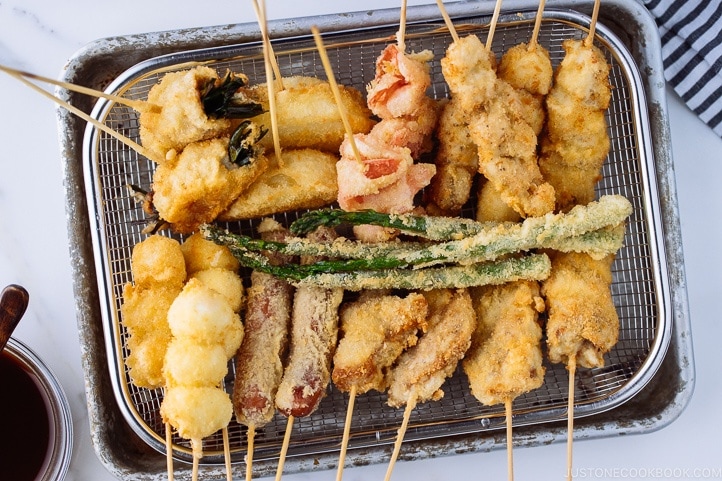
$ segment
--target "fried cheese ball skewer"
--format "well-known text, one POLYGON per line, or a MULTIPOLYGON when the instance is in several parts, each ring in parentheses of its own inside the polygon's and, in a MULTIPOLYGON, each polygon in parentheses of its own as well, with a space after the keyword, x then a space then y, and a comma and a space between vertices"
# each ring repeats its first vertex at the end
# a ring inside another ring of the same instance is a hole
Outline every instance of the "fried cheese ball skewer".
POLYGON ((358 300, 344 305, 340 314, 342 336, 334 353, 332 379, 335 387, 341 391, 350 393, 344 432, 339 459, 337 481, 341 480, 353 408, 356 395, 372 390, 382 392, 386 389, 387 375, 393 364, 402 352, 417 343, 417 331, 425 329, 428 310, 428 305, 424 296, 418 293, 410 293, 404 298, 381 291, 363 291, 358 300))
POLYGON ((537 315, 544 310, 544 303, 541 297, 538 283, 534 281, 518 281, 495 286, 486 286, 472 289, 472 297, 478 323, 472 339, 472 344, 463 362, 463 368, 468 378, 472 394, 484 405, 505 404, 507 415, 507 446, 509 466, 509 479, 513 479, 511 412, 512 401, 518 396, 541 386, 544 380, 543 360, 541 347, 542 329, 537 315))
POLYGON ((388 404, 393 407, 399 407, 405 405, 404 420, 397 436, 392 457, 385 476, 385 481, 389 481, 396 460, 398 456, 411 412, 418 402, 441 399, 444 394, 441 387, 445 380, 453 374, 458 364, 463 358, 471 343, 471 337, 476 326, 476 318, 469 293, 466 289, 434 289, 423 293, 429 307, 426 332, 420 337, 416 345, 403 352, 389 375, 388 384, 388 404))
POLYGON ((197 279, 190 279, 168 310, 168 322, 174 338, 172 342, 175 347, 166 353, 164 368, 166 375, 166 392, 161 406, 160 413, 164 421, 175 427, 180 436, 191 441, 193 452, 193 478, 197 477, 198 460, 202 457, 202 439, 226 427, 230 421, 233 409, 229 395, 220 386, 227 371, 228 351, 235 353, 242 339, 231 349, 226 345, 225 335, 241 323, 240 318, 223 295, 206 286, 197 279), (206 369, 210 359, 216 359, 213 363, 214 369, 206 369))
MULTIPOLYGON (((265 273, 254 271, 251 275, 251 286, 248 292, 245 322, 245 330, 246 334, 236 357, 236 374, 233 393, 234 412, 239 423, 247 426, 248 447, 246 461, 246 480, 252 477, 253 448, 256 429, 265 425, 273 418, 275 411, 275 396, 283 374, 283 366, 288 343, 288 331, 291 318, 293 287, 285 281, 265 273)), ((289 233, 275 221, 266 218, 258 227, 264 239, 275 239, 282 240, 289 233)), ((290 261, 290 256, 268 253, 269 261, 278 264, 290 261)))

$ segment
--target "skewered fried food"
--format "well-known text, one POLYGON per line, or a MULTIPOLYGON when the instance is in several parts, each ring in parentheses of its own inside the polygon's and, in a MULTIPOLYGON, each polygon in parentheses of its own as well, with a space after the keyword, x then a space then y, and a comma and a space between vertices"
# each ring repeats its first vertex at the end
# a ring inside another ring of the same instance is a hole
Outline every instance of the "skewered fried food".
POLYGON ((194 232, 200 224, 213 221, 222 212, 267 168, 268 160, 261 154, 255 154, 250 157, 251 161, 245 165, 230 164, 228 151, 230 139, 223 137, 189 144, 176 159, 158 166, 153 179, 153 202, 161 217, 172 225, 177 232, 186 233, 194 232))
POLYGON ((227 361, 226 352, 220 344, 201 344, 190 338, 174 338, 169 344, 165 355, 164 368, 164 374, 166 382, 166 387, 181 386, 204 386, 213 387, 218 385, 223 379, 227 373, 227 361))
POLYGON ((194 455, 200 456, 200 447, 203 438, 207 437, 227 426, 232 416, 232 404, 227 394, 218 388, 201 386, 176 386, 167 389, 160 408, 160 413, 164 421, 171 424, 182 438, 192 440, 194 447, 194 455))
POLYGON ((482 403, 489 406, 505 402, 527 392, 537 388, 543 384, 545 370, 542 364, 541 339, 542 331, 537 315, 544 310, 544 303, 540 296, 538 283, 530 281, 518 281, 497 286, 486 286, 473 289, 472 297, 478 322, 469 351, 463 361, 464 370, 468 377, 472 394, 482 403))
MULTIPOLYGON (((262 272, 254 271, 251 275, 251 285, 248 291, 248 301, 246 310, 245 327, 246 334, 236 357, 236 373, 233 395, 234 411, 238 422, 255 429, 264 425, 271 420, 275 412, 275 395, 282 377, 288 342, 288 331, 291 320, 291 310, 293 295, 293 287, 286 281, 262 272)), ((279 223, 265 218, 258 228, 264 239, 283 239, 289 234, 279 223)), ((289 257, 275 253, 267 253, 270 262, 277 264, 289 261, 289 257)))
POLYGON ((403 406, 412 398, 417 402, 440 399, 443 395, 441 387, 446 378, 452 375, 458 363, 464 356, 471 342, 471 337, 476 325, 476 318, 468 291, 462 290, 434 289, 423 293, 429 305, 429 316, 427 320, 427 330, 419 339, 418 343, 400 356, 398 362, 389 374, 388 404, 393 407, 403 406))
POLYGON ((126 343, 130 353, 126 360, 131 380, 137 386, 153 389, 164 386, 163 361, 167 347, 171 340, 171 332, 167 320, 167 313, 172 303, 180 292, 186 276, 185 264, 179 243, 174 239, 154 234, 134 246, 131 258, 131 268, 134 283, 127 283, 123 290, 123 302, 121 309, 124 324, 128 330, 129 336, 126 343))
POLYGON ((568 39, 563 42, 565 56, 555 74, 555 82, 546 100, 548 119, 546 134, 542 140, 542 154, 539 162, 543 175, 557 190, 557 208, 564 211, 577 204, 586 204, 595 198, 595 185, 601 177, 601 168, 610 148, 610 142, 607 132, 605 113, 611 99, 611 88, 609 82, 609 67, 602 52, 595 46, 581 41, 568 39))
POLYGON ((596 261, 586 254, 576 253, 551 253, 552 271, 550 277, 542 282, 542 293, 545 297, 548 311, 547 332, 547 342, 549 359, 555 363, 568 363, 574 358, 579 366, 590 368, 604 366, 603 355, 616 344, 618 337, 619 321, 610 290, 612 279, 610 268, 615 256, 611 255, 596 261))
POLYGON ((438 146, 434 160, 436 167, 436 173, 430 184, 430 200, 446 215, 457 215, 469 199, 474 179, 478 170, 478 157, 476 145, 471 138, 468 130, 467 119, 468 115, 460 106, 458 101, 454 97, 443 106, 438 122, 436 136, 438 146))
MULTIPOLYGON (((339 307, 343 297, 343 289, 314 286, 297 287, 294 295, 292 311, 290 351, 281 382, 276 395, 276 408, 286 416, 301 417, 309 415, 317 409, 318 405, 325 395, 331 376, 331 364, 338 336, 339 307)), ((310 234, 310 238, 329 243, 336 235, 332 229, 321 228, 310 234)), ((308 263, 316 259, 307 259, 308 263)))
POLYGON ((225 116, 228 112, 219 110, 220 105, 212 106, 214 95, 221 104, 233 97, 237 104, 246 106, 245 118, 260 113, 260 106, 246 98, 237 90, 248 83, 247 76, 240 74, 229 74, 222 79, 211 67, 199 66, 192 69, 165 74, 159 83, 152 87, 148 95, 148 103, 159 108, 143 109, 139 117, 141 144, 158 158, 166 161, 175 157, 189 144, 201 141, 230 135, 239 122, 225 116), (210 90, 217 90, 208 100, 210 90))
POLYGON ((225 221, 260 217, 282 212, 316 208, 331 204, 338 198, 338 188, 336 177, 336 164, 338 156, 315 149, 285 149, 282 155, 283 163, 279 164, 277 157, 273 155, 269 157, 269 167, 243 192, 235 200, 226 211, 220 214, 219 220, 225 221))
POLYGON ((199 271, 214 268, 220 268, 231 271, 237 271, 240 266, 238 262, 228 249, 204 238, 200 233, 194 233, 183 241, 181 248, 185 262, 187 275, 189 276, 199 271))
POLYGON ((461 107, 469 114, 468 125, 470 135, 477 147, 479 159, 479 170, 497 189, 505 202, 524 217, 542 215, 554 209, 554 190, 542 177, 537 163, 536 148, 537 139, 532 128, 525 119, 522 103, 514 87, 496 77, 494 55, 484 48, 477 36, 469 35, 451 44, 442 62, 442 70, 453 95, 457 97, 461 107))
POLYGON ((344 304, 341 313, 341 328, 342 336, 335 351, 332 377, 335 387, 345 392, 349 392, 353 386, 359 395, 372 389, 381 392, 385 390, 388 371, 401 353, 409 347, 416 344, 418 329, 425 329, 428 306, 425 297, 418 293, 410 293, 405 298, 366 290, 356 302, 344 304))
POLYGON ((217 267, 202 270, 195 272, 188 278, 198 280, 208 287, 222 295, 228 302, 234 312, 240 312, 244 301, 244 289, 242 280, 238 274, 234 271, 227 269, 217 267))
MULTIPOLYGON (((328 82, 314 77, 291 76, 283 78, 283 89, 276 92, 276 105, 279 141, 282 147, 290 149, 312 148, 336 154, 344 138, 345 130, 332 92, 328 82)), ((367 133, 374 124, 371 113, 367 107, 360 92, 352 87, 339 86, 343 107, 347 113, 352 130, 356 133, 367 133)), ((245 89, 248 96, 259 102, 268 110, 268 92, 265 84, 245 89)), ((270 112, 252 119, 255 123, 271 128, 270 112)), ((267 136, 262 139, 260 144, 267 148, 272 147, 272 139, 267 136)))

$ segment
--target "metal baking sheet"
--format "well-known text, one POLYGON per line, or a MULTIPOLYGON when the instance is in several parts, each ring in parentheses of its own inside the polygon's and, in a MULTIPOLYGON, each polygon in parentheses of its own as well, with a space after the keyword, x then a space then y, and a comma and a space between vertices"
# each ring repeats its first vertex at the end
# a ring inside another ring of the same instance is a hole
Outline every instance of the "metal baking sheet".
MULTIPOLYGON (((665 145, 666 122, 659 84, 649 84, 653 76, 642 77, 640 71, 658 61, 647 46, 629 39, 644 30, 626 32, 607 27, 602 9, 597 41, 613 64, 614 96, 608 119, 613 146, 599 193, 622 193, 634 203, 635 213, 628 227, 626 246, 615 261, 613 294, 622 322, 620 342, 607 358, 607 367, 580 374, 577 386, 577 436, 589 436, 634 431, 634 420, 641 424, 648 414, 630 415, 632 423, 625 426, 603 416, 611 411, 619 413, 654 386, 654 379, 667 371, 670 357, 677 358, 671 368, 681 388, 670 397, 679 410, 690 383, 691 351, 679 344, 677 325, 687 321, 681 259, 674 233, 678 230, 669 173, 659 166, 669 161, 665 145), (595 434, 586 428, 585 420, 605 426, 595 434)), ((97 131, 91 131, 78 158, 79 131, 72 129, 69 116, 60 116, 67 133, 63 145, 75 152, 67 170, 86 192, 82 203, 76 203, 78 190, 69 188, 69 206, 86 209, 89 217, 73 216, 68 222, 76 244, 85 246, 75 257, 90 269, 76 274, 83 289, 79 293, 79 323, 91 331, 81 338, 85 350, 91 412, 96 448, 109 460, 109 469, 165 473, 165 466, 150 453, 137 459, 147 463, 144 467, 126 457, 129 451, 108 440, 108 426, 92 414, 111 413, 114 427, 133 433, 133 449, 143 451, 148 446, 163 453, 162 428, 157 412, 162 393, 137 389, 129 383, 123 366, 124 332, 119 311, 122 285, 130 280, 130 253, 134 244, 140 240, 143 216, 125 186, 129 183, 148 187, 153 172, 151 163, 97 131), (115 396, 98 396, 97 382, 111 388, 115 396), (85 172, 78 178, 78 162, 81 157, 85 172), (101 347, 105 353, 104 358, 95 351, 101 347)), ((373 61, 398 29, 398 9, 379 13, 376 23, 361 18, 329 16, 295 20, 295 30, 279 31, 278 25, 270 25, 283 75, 324 75, 308 33, 312 24, 320 25, 339 82, 362 89, 373 76, 373 61), (349 58, 365 58, 349 67, 349 58)), ((503 427, 503 409, 481 406, 468 392, 463 375, 458 374, 444 385, 446 395, 442 401, 420 405, 413 414, 402 458, 491 448, 496 433, 503 427)), ((191 62, 208 62, 222 71, 229 67, 247 74, 252 80, 263 81, 264 69, 254 25, 242 25, 218 47, 188 39, 201 32, 179 33, 179 50, 161 58, 153 55, 166 52, 148 47, 149 60, 130 62, 125 71, 102 81, 102 86, 132 98, 143 98, 161 71, 181 68, 191 62)), ((332 388, 316 414, 296 421, 286 471, 333 467, 340 439, 347 398, 332 388)), ((516 435, 531 445, 561 436, 557 422, 565 418, 567 374, 562 366, 548 366, 544 387, 521 397, 514 402, 516 435)), ((383 396, 370 394, 357 398, 348 462, 354 463, 380 462, 387 459, 402 413, 385 405, 383 396)), ((582 13, 588 6, 580 2, 567 11, 549 3, 539 40, 551 51, 554 64, 561 60, 560 40, 584 35, 588 17, 582 13)), ((439 59, 450 39, 435 6, 410 8, 407 45, 411 49, 431 48, 439 59)), ((498 54, 529 37, 536 6, 522 5, 503 14, 493 41, 498 54)), ((254 468, 259 475, 273 472, 286 420, 280 416, 257 435, 254 468)), ((484 39, 492 4, 448 4, 455 25, 464 25, 484 39)), ((95 107, 94 114, 130 138, 137 138, 137 118, 131 110, 103 102, 95 107)), ((234 462, 241 464, 245 451, 245 428, 233 424, 229 428, 234 462)), ((220 436, 206 440, 204 462, 212 466, 221 463, 220 436)), ((434 96, 448 95, 436 61, 434 68, 434 96)), ((106 40, 98 49, 127 49, 136 39, 123 46, 106 40)), ((609 12, 612 27, 616 26, 620 5, 611 5, 609 12)), ((178 439, 177 458, 189 461, 188 451, 178 439)), ((643 12, 623 10, 637 22, 644 20, 643 12)), ((99 53, 84 60, 98 62, 99 53)))

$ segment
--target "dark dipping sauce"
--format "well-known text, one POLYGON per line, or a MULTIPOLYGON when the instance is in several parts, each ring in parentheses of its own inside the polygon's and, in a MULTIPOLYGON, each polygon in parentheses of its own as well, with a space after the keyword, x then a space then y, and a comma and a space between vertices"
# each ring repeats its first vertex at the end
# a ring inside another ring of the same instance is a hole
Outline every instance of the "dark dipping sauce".
POLYGON ((0 439, 0 481, 33 481, 43 472, 50 456, 50 440, 55 431, 51 426, 50 403, 40 381, 34 372, 30 371, 22 361, 5 351, 0 354, 0 439))

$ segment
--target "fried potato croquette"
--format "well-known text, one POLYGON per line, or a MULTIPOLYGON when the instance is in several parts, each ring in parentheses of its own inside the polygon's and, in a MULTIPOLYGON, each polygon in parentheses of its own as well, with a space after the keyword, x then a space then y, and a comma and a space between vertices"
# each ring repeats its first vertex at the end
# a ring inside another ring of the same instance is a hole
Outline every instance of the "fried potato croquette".
POLYGON ((270 164, 268 170, 259 176, 232 204, 226 211, 220 214, 219 219, 224 221, 256 218, 280 212, 316 208, 328 205, 334 202, 338 195, 336 164, 339 156, 313 149, 289 149, 282 151, 282 165, 274 154, 269 157, 270 164))

